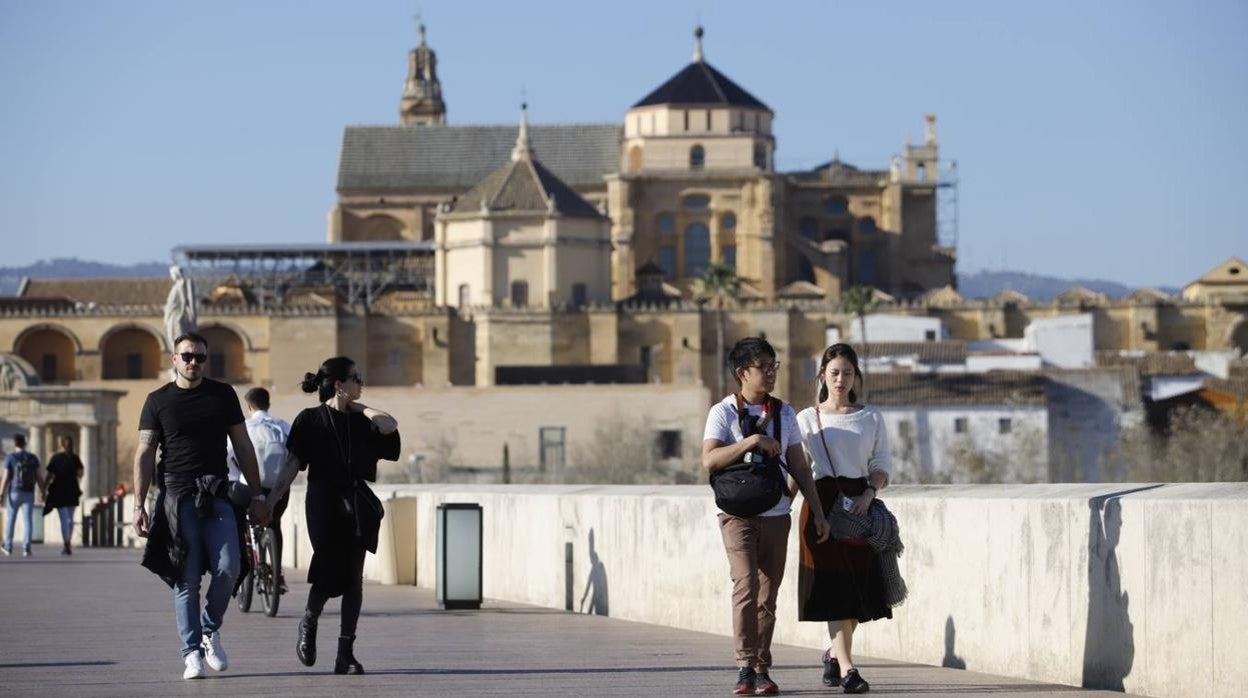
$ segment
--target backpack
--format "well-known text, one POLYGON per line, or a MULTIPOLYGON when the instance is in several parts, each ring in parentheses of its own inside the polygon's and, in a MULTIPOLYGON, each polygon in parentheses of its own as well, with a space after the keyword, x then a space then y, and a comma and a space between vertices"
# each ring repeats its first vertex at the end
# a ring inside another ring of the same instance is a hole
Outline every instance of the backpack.
POLYGON ((23 491, 34 491, 37 483, 37 469, 39 464, 37 458, 28 452, 15 452, 13 456, 15 463, 15 479, 16 487, 23 491))
POLYGON ((256 455, 261 478, 261 488, 272 488, 287 459, 288 452, 285 445, 286 436, 280 425, 276 421, 269 419, 263 419, 256 423, 249 424, 250 431, 259 438, 253 437, 253 445, 256 455))
MULTIPOLYGON (((727 466, 712 473, 709 480, 715 495, 717 507, 731 515, 742 517, 756 516, 774 507, 787 492, 788 488, 779 456, 765 459, 760 452, 751 451, 745 455, 745 461, 727 466)), ((768 396, 767 412, 771 414, 771 424, 774 438, 781 443, 781 429, 783 402, 768 396)), ((739 394, 737 400, 737 414, 743 437, 747 437, 757 431, 757 418, 747 414, 739 394)))

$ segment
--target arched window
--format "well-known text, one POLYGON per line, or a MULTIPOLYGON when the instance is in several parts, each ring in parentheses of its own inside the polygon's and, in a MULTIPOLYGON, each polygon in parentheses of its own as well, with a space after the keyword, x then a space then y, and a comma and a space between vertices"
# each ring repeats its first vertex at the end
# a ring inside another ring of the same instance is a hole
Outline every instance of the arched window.
POLYGON ((726 212, 721 218, 721 230, 727 232, 734 232, 737 222, 735 214, 731 212, 726 212))
POLYGON ((524 307, 528 305, 529 301, 529 287, 526 281, 518 280, 511 283, 511 303, 513 307, 524 307))
POLYGON ((736 245, 733 244, 721 246, 721 260, 724 265, 735 271, 736 267, 736 245))
POLYGON ((704 168, 705 160, 705 152, 703 147, 699 145, 695 145, 690 149, 689 162, 690 170, 699 171, 704 168))
POLYGON ((67 382, 75 379, 75 360, 76 352, 75 341, 65 332, 45 327, 31 331, 21 336, 16 347, 16 353, 35 367, 42 382, 48 383, 67 382))
POLYGON ((458 288, 458 308, 465 308, 469 307, 471 303, 470 286, 469 284, 460 284, 458 288))
POLYGON ((642 165, 642 147, 636 145, 631 147, 629 151, 628 172, 631 174, 636 174, 640 172, 642 165))
POLYGON ((103 358, 103 379, 147 379, 157 377, 163 358, 159 340, 152 332, 134 327, 127 327, 109 333, 102 343, 101 350, 103 358))
POLYGON ((245 363, 245 346, 243 340, 235 331, 223 326, 216 325, 204 328, 200 332, 208 342, 208 353, 209 357, 206 373, 207 377, 226 382, 243 382, 248 379, 245 363))
POLYGON ((835 215, 845 215, 848 211, 848 202, 846 198, 838 195, 829 197, 825 202, 825 210, 828 214, 835 215))
POLYGON ((684 277, 693 278, 701 276, 709 266, 711 250, 709 228, 703 222, 692 222, 685 228, 684 241, 684 277))
POLYGON ((355 239, 359 241, 400 241, 404 239, 404 226, 399 220, 391 216, 381 214, 370 216, 363 221, 359 228, 355 239))

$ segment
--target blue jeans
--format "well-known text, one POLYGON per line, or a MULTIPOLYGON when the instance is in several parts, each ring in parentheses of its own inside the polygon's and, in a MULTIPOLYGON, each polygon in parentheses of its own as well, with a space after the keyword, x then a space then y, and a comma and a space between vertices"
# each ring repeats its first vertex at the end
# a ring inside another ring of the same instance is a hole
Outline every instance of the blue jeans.
POLYGON ((187 552, 182 578, 174 586, 175 609, 178 631, 183 643, 182 654, 186 656, 199 650, 204 632, 216 632, 220 628, 240 570, 240 554, 236 521, 232 506, 226 500, 214 499, 213 516, 201 519, 194 508, 194 496, 186 496, 180 503, 178 512, 180 535, 186 546, 187 552), (202 575, 206 572, 211 576, 201 619, 200 610, 200 588, 202 575))
POLYGON ((65 545, 69 545, 71 543, 74 521, 74 515, 76 511, 76 507, 72 506, 64 506, 56 508, 60 518, 62 538, 65 545))
POLYGON ((33 491, 29 492, 21 491, 10 491, 8 495, 7 524, 4 542, 4 549, 12 551, 14 528, 19 510, 24 511, 23 518, 25 529, 24 550, 30 550, 33 528, 33 512, 35 495, 33 491))

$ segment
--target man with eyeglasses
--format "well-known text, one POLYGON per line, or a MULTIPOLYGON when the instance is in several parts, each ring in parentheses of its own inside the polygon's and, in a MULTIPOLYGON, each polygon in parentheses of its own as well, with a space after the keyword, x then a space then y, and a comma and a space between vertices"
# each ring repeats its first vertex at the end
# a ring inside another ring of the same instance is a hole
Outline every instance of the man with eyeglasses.
POLYGON ((241 558, 245 503, 250 499, 250 514, 263 524, 269 519, 255 454, 236 394, 232 386, 203 377, 209 343, 193 331, 175 339, 172 360, 176 379, 147 395, 140 417, 139 440, 134 463, 134 525, 137 535, 148 539, 142 562, 174 589, 176 622, 183 645, 184 679, 202 678, 205 663, 219 672, 229 667, 220 634, 223 617, 246 562, 241 558), (231 486, 226 461, 227 436, 248 484, 231 486), (156 473, 158 496, 150 516, 145 502, 156 473), (200 609, 200 586, 203 573, 211 575, 204 608, 200 609), (159 465, 155 462, 158 445, 161 455, 159 465))

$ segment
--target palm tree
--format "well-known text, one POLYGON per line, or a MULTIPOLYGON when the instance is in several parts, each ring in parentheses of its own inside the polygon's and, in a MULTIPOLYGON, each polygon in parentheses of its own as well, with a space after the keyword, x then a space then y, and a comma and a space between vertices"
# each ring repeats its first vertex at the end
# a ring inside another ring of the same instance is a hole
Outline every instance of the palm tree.
POLYGON ((860 324, 860 335, 862 343, 862 351, 861 364, 863 384, 863 392, 862 401, 867 402, 867 373, 866 369, 868 346, 865 321, 865 316, 874 310, 878 302, 873 287, 858 285, 850 288, 842 293, 840 304, 842 311, 850 314, 856 318, 860 324))
POLYGON ((701 277, 695 281, 695 292, 702 303, 711 303, 716 311, 716 354, 717 367, 716 400, 721 399, 724 394, 724 362, 725 324, 724 307, 735 301, 740 291, 741 280, 736 274, 734 269, 720 262, 715 262, 710 264, 701 277))

